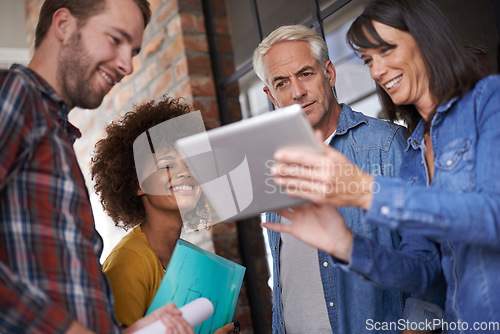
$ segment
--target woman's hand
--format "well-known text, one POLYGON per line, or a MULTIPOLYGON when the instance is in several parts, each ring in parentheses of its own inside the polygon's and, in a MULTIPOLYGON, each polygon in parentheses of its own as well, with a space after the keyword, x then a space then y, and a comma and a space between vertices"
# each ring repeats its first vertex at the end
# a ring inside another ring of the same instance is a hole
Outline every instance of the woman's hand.
POLYGON ((158 320, 161 320, 163 324, 166 328, 166 333, 173 334, 194 334, 193 328, 188 324, 186 320, 182 318, 182 314, 173 303, 169 303, 161 307, 156 310, 147 316, 140 319, 122 332, 125 333, 134 333, 139 330, 149 325, 158 320))
POLYGON ((314 247, 324 251, 349 264, 352 246, 353 234, 351 230, 347 227, 343 218, 334 207, 328 204, 308 204, 291 209, 287 209, 276 212, 291 221, 290 225, 279 223, 274 223, 266 222, 261 225, 270 230, 282 233, 288 233, 294 236, 298 239, 314 247))
POLYGON ((364 172, 351 162, 340 152, 325 144, 319 139, 322 149, 322 153, 318 153, 290 148, 278 150, 274 156, 276 164, 272 166, 271 172, 275 177, 275 183, 283 187, 288 195, 303 198, 315 203, 328 203, 336 207, 345 206, 355 206, 366 210, 370 208, 372 201, 372 195, 374 184, 374 180, 372 175, 364 172))

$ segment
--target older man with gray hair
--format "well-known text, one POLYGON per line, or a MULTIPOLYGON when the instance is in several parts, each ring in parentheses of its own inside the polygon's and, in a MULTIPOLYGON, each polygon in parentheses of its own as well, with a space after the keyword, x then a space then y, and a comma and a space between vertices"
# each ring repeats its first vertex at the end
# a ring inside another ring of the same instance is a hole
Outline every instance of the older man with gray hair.
MULTIPOLYGON (((334 92, 336 77, 335 67, 329 59, 326 42, 315 32, 305 26, 291 25, 279 27, 263 40, 255 50, 253 60, 255 73, 265 84, 264 91, 275 106, 279 108, 294 104, 300 104, 314 129, 319 130, 323 141, 345 155, 365 171, 378 175, 397 176, 406 145, 405 131, 403 127, 353 111, 348 105, 338 102, 334 92)), ((286 234, 268 231, 273 263, 273 333, 363 333, 368 331, 370 323, 396 324, 404 315, 405 304, 419 302, 400 291, 381 288, 350 272, 348 268, 324 252, 311 247, 286 234)), ((437 249, 434 244, 423 238, 409 237, 364 222, 362 210, 355 208, 339 208, 340 212, 351 230, 363 240, 372 240, 383 247, 397 249, 401 246, 418 247, 419 253, 437 255, 437 249)), ((425 270, 426 257, 408 256, 403 259, 409 265, 418 266, 425 270)), ((266 221, 287 223, 287 218, 274 213, 266 213, 266 221)), ((401 333, 401 328, 384 330, 384 333, 401 333)), ((391 271, 398 268, 386 268, 391 271)))

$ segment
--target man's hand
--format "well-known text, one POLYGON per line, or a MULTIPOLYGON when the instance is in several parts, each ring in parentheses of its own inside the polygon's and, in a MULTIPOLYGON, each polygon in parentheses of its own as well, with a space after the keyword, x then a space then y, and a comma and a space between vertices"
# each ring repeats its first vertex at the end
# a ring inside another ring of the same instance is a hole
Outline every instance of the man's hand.
POLYGON ((85 327, 83 325, 76 321, 73 321, 68 329, 65 333, 66 334, 92 334, 95 333, 85 327))
MULTIPOLYGON (((236 333, 235 331, 235 327, 233 322, 227 324, 221 328, 217 329, 213 334, 231 334, 236 333)), ((239 332, 240 331, 236 332, 239 333, 239 332)))

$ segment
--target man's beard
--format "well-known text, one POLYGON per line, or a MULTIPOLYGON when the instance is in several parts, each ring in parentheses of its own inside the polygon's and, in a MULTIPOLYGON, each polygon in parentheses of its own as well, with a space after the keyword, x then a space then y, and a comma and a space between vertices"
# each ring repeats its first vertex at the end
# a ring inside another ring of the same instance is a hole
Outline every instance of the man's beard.
POLYGON ((96 69, 90 68, 93 66, 91 57, 87 49, 85 48, 81 39, 81 32, 71 35, 69 42, 64 48, 59 58, 59 70, 57 77, 63 93, 63 99, 68 103, 71 108, 76 107, 87 109, 94 109, 100 106, 105 95, 100 92, 93 91, 91 85, 91 77, 96 69))

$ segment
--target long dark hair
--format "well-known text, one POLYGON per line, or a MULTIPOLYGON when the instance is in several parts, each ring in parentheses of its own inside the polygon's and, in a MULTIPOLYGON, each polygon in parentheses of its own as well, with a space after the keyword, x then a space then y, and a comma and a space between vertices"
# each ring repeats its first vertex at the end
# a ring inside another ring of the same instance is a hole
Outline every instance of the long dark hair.
MULTIPOLYGON (((414 39, 423 58, 429 78, 429 89, 439 106, 455 97, 461 97, 471 90, 481 77, 481 73, 457 36, 452 29, 447 19, 439 9, 429 0, 375 0, 370 3, 359 17, 352 24, 346 36, 346 40, 353 50, 358 51, 369 48, 394 47, 379 36, 373 26, 373 20, 411 34, 414 39)), ((410 131, 414 130, 421 117, 413 105, 395 105, 389 96, 378 84, 377 90, 384 111, 387 117, 392 120, 401 119, 406 122, 410 131)))

